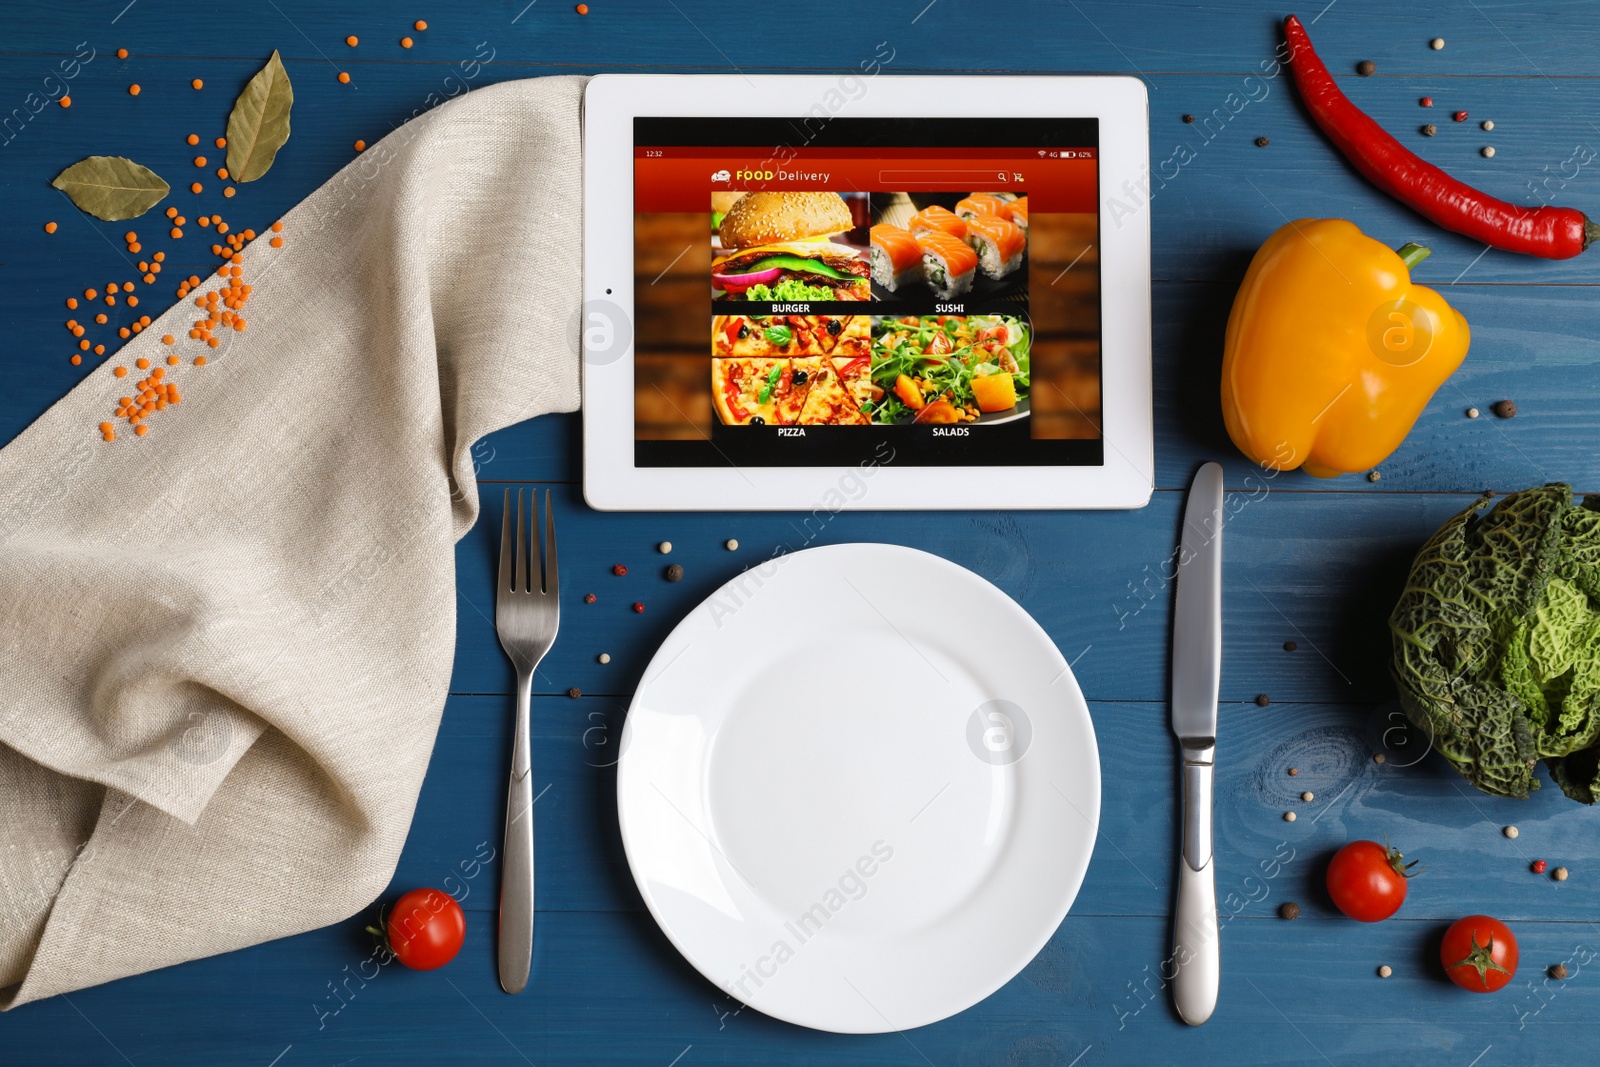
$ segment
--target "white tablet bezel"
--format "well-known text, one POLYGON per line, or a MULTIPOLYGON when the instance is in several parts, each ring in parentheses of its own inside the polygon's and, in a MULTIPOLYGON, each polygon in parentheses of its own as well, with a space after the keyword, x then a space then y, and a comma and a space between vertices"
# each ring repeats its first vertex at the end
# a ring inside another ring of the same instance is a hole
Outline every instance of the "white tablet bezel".
POLYGON ((600 510, 768 510, 1070 508, 1137 508, 1148 503, 1154 484, 1152 394, 1147 92, 1140 79, 1121 76, 877 76, 599 75, 587 84, 584 103, 584 302, 580 332, 587 342, 583 359, 584 493, 589 505, 600 510), (898 466, 891 462, 863 467, 635 467, 632 329, 634 269, 634 119, 638 117, 803 117, 816 105, 832 116, 1098 118, 1102 362, 1103 464, 1099 466, 898 466))

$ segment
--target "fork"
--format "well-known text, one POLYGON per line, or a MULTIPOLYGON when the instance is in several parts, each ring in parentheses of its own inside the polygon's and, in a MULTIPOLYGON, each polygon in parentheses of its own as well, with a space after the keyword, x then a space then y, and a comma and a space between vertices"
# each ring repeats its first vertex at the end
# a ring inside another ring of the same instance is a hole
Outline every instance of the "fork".
MULTIPOLYGON (((560 622, 556 541, 549 489, 545 495, 545 512, 541 526, 544 544, 542 567, 531 524, 525 548, 522 490, 517 491, 515 543, 512 539, 511 489, 505 492, 494 622, 501 645, 517 672, 517 686, 514 743, 508 787, 498 930, 498 977, 504 991, 513 995, 524 990, 530 974, 534 920, 534 829, 530 747, 530 705, 534 671, 555 640, 560 622)), ((533 491, 530 520, 537 517, 537 491, 533 491)))

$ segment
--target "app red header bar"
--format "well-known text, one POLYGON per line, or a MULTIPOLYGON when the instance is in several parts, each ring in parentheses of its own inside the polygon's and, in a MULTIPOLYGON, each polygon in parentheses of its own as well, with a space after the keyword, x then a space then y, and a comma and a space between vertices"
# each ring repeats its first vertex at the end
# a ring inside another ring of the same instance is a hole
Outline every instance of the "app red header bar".
POLYGON ((1028 195, 1031 212, 1081 213, 1097 211, 1097 162, 1092 158, 1034 158, 1030 160, 986 154, 958 156, 942 151, 937 155, 890 155, 891 150, 875 151, 868 155, 815 157, 775 163, 760 156, 743 159, 725 149, 715 157, 635 157, 635 210, 639 212, 708 212, 712 192, 766 190, 770 191, 905 192, 932 191, 1014 191, 1028 195))
POLYGON ((636 146, 635 158, 695 158, 775 161, 780 158, 787 163, 796 163, 815 156, 833 159, 881 158, 886 159, 928 158, 935 154, 942 159, 987 158, 1017 160, 1035 160, 1053 158, 1097 158, 1097 149, 1090 147, 1068 149, 941 147, 931 151, 929 147, 833 147, 822 149, 784 147, 781 153, 771 147, 755 146, 644 146, 636 146))

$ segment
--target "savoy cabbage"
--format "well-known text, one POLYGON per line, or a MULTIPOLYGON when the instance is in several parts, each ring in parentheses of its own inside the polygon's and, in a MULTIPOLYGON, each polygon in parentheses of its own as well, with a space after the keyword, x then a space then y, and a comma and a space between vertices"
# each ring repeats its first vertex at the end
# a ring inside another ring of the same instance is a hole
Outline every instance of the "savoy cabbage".
POLYGON ((1406 715, 1463 776, 1486 793, 1523 799, 1540 785, 1533 768, 1543 758, 1555 783, 1571 798, 1590 805, 1600 798, 1600 528, 1600 496, 1588 496, 1574 506, 1570 486, 1557 483, 1508 495, 1488 516, 1477 515, 1489 502, 1482 499, 1448 520, 1420 550, 1390 621, 1394 652, 1392 670, 1406 715))

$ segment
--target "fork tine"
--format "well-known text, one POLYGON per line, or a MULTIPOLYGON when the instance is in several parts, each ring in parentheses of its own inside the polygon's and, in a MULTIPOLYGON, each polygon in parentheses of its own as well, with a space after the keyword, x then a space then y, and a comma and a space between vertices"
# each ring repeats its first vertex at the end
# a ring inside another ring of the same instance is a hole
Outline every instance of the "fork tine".
POLYGON ((528 575, 527 554, 525 550, 523 492, 519 489, 517 495, 514 581, 513 590, 520 593, 528 590, 527 579, 528 575))
POLYGON ((512 570, 511 513, 510 488, 505 489, 501 537, 497 592, 504 593, 510 590, 512 570))
POLYGON ((544 541, 545 545, 543 564, 543 587, 545 594, 558 597, 558 571, 556 537, 554 526, 551 496, 553 492, 547 488, 545 496, 546 505, 543 524, 545 535, 544 541))

